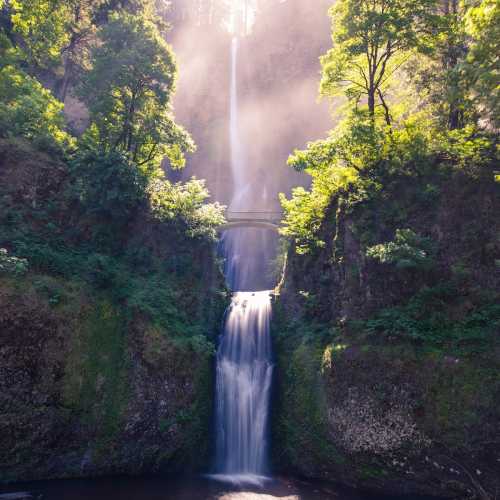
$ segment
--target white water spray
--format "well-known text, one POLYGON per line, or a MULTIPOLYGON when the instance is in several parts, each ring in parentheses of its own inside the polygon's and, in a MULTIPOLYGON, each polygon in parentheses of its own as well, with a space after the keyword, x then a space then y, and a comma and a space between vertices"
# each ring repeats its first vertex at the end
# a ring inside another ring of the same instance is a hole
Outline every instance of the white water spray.
MULTIPOLYGON (((216 479, 239 483, 262 484, 268 471, 269 423, 270 399, 273 365, 270 333, 271 299, 269 291, 261 291, 271 287, 265 272, 267 263, 272 258, 276 236, 272 231, 254 228, 240 228, 227 231, 223 237, 223 251, 226 262, 225 272, 228 283, 235 292, 231 305, 227 312, 223 334, 217 355, 216 396, 216 479)), ((263 191, 255 192, 248 181, 238 119, 238 87, 237 82, 238 40, 234 39, 232 45, 230 116, 231 165, 234 183, 234 193, 230 210, 250 210, 263 201, 263 191)))

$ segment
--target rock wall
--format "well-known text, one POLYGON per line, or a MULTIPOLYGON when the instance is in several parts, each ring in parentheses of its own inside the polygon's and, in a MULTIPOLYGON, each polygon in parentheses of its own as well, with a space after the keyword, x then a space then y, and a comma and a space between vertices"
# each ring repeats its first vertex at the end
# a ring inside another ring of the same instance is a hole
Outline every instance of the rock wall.
POLYGON ((0 481, 89 476, 125 473, 131 474, 194 469, 206 465, 209 445, 211 406, 211 352, 170 336, 168 332, 114 304, 105 296, 93 297, 77 283, 58 280, 47 276, 34 275, 21 281, 6 279, 0 280, 0 430, 2 437, 0 445, 0 481))
POLYGON ((68 477, 186 471, 207 467, 211 435, 212 371, 214 343, 227 302, 224 281, 215 256, 214 241, 187 237, 184 228, 159 222, 142 205, 113 236, 113 250, 92 240, 92 232, 103 219, 83 220, 72 198, 68 166, 62 159, 49 156, 24 141, 6 140, 0 142, 0 337, 0 482, 68 477), (18 268, 4 264, 17 255, 25 265, 18 268))
POLYGON ((462 498, 494 498, 500 488, 500 458, 498 445, 500 381, 500 317, 498 306, 500 284, 497 265, 499 249, 498 233, 499 188, 489 170, 472 179, 458 170, 443 175, 442 165, 435 164, 435 178, 426 177, 411 184, 392 178, 375 197, 353 205, 348 203, 357 192, 343 193, 333 200, 322 226, 323 247, 306 255, 297 255, 291 248, 284 283, 275 305, 274 332, 277 354, 277 400, 274 411, 275 466, 282 470, 291 470, 305 476, 343 482, 356 487, 390 494, 413 493, 462 498), (367 257, 367 246, 390 240, 396 229, 405 227, 429 239, 435 247, 431 269, 419 269, 374 261, 367 257), (421 183, 431 185, 432 198, 416 198, 421 183))
POLYGON ((206 465, 209 445, 212 392, 212 352, 168 336, 167 332, 115 305, 106 296, 91 297, 75 283, 36 275, 22 280, 0 279, 0 286, 0 436, 0 477, 2 481, 91 476, 109 474, 188 470, 206 465))

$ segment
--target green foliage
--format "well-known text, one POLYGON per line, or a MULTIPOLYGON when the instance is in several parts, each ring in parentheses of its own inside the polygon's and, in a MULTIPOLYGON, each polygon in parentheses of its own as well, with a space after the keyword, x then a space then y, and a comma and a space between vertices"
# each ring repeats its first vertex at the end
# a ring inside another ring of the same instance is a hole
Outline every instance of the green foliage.
POLYGON ((498 127, 499 91, 497 83, 500 70, 497 54, 500 49, 499 22, 499 10, 498 3, 490 0, 482 0, 478 2, 460 2, 444 0, 437 10, 439 17, 439 29, 434 38, 431 51, 427 55, 413 59, 410 79, 415 83, 419 101, 434 118, 440 127, 452 130, 479 123, 483 126, 498 127))
POLYGON ((16 275, 20 275, 25 274, 28 270, 29 265, 28 260, 23 258, 19 258, 15 256, 9 256, 8 251, 4 248, 0 248, 0 273, 7 273, 16 275))
POLYGON ((318 196, 307 191, 301 187, 297 187, 292 192, 292 197, 289 201, 283 194, 280 194, 280 201, 285 214, 283 221, 283 227, 279 232, 284 236, 290 237, 294 240, 298 254, 310 252, 311 247, 324 247, 324 241, 317 237, 324 217, 324 212, 330 200, 329 196, 318 196))
POLYGON ((209 204, 205 203, 209 197, 209 193, 205 186, 204 181, 193 179, 185 183, 178 183, 174 184, 164 179, 155 179, 150 185, 148 190, 152 213, 161 222, 177 220, 181 220, 186 227, 188 235, 195 237, 206 236, 215 240, 217 227, 225 222, 224 215, 225 207, 217 203, 209 204))
POLYGON ((444 133, 438 133, 432 146, 436 153, 447 154, 456 167, 476 176, 482 171, 489 171, 492 162, 498 161, 499 153, 496 137, 492 135, 480 131, 474 126, 470 125, 461 129, 454 130, 444 133))
POLYGON ((68 44, 70 38, 67 27, 68 17, 72 2, 56 0, 11 0, 9 3, 12 10, 11 21, 15 32, 23 38, 25 50, 29 59, 42 67, 46 67, 56 64, 64 47, 68 44))
POLYGON ((12 65, 7 65, 0 68, 0 135, 4 137, 11 137, 20 136, 33 141, 42 148, 49 149, 66 149, 73 144, 73 140, 64 130, 64 120, 62 114, 63 105, 53 97, 51 93, 47 90, 36 80, 21 70, 12 65))
POLYGON ((368 320, 365 324, 365 331, 370 335, 382 335, 386 338, 405 339, 432 343, 436 345, 454 345, 458 346, 472 342, 484 342, 491 338, 500 326, 500 305, 492 303, 479 304, 472 311, 460 319, 450 318, 446 306, 458 298, 457 290, 450 284, 445 283, 434 287, 425 287, 421 290, 405 305, 382 310, 374 319, 368 320))
POLYGON ((466 32, 472 40, 470 49, 467 56, 466 71, 474 93, 476 102, 480 104, 482 113, 497 129, 500 125, 500 90, 498 83, 500 76, 500 62, 498 55, 500 48, 500 4, 494 0, 483 0, 468 11, 466 15, 466 32))
POLYGON ((116 239, 116 233, 122 231, 141 205, 145 203, 146 197, 147 178, 127 156, 119 152, 102 153, 90 150, 81 150, 70 163, 70 170, 72 177, 72 182, 70 188, 70 196, 78 200, 80 209, 96 239, 108 241, 116 239))
POLYGON ((394 240, 389 242, 373 246, 366 250, 366 256, 383 264, 393 264, 400 269, 418 269, 429 270, 434 264, 433 257, 433 242, 428 238, 422 237, 418 235, 410 229, 397 229, 394 240))
POLYGON ((333 39, 334 47, 322 58, 323 76, 320 89, 324 95, 332 96, 342 92, 357 106, 363 97, 367 97, 369 113, 373 119, 378 105, 385 109, 386 121, 390 124, 391 119, 384 95, 392 77, 408 58, 408 52, 417 49, 426 50, 430 42, 429 37, 435 23, 435 17, 431 13, 435 4, 434 0, 375 0, 368 3, 363 0, 340 0, 329 11, 333 21, 333 39))
POLYGON ((84 75, 79 93, 89 108, 93 125, 87 132, 85 141, 96 144, 105 151, 121 151, 129 154, 131 159, 146 171, 155 172, 162 158, 167 156, 175 169, 184 166, 184 153, 194 149, 194 145, 187 132, 175 123, 171 111, 170 101, 175 85, 176 67, 172 50, 161 37, 155 25, 144 18, 123 14, 112 16, 109 22, 98 32, 101 42, 92 52, 91 67, 84 75))
POLYGON ((333 165, 349 168, 359 171, 380 159, 385 139, 384 128, 375 126, 367 113, 355 110, 330 134, 329 139, 309 143, 306 151, 295 151, 288 161, 289 165, 299 171, 306 171, 312 174, 317 171, 322 171, 333 165))

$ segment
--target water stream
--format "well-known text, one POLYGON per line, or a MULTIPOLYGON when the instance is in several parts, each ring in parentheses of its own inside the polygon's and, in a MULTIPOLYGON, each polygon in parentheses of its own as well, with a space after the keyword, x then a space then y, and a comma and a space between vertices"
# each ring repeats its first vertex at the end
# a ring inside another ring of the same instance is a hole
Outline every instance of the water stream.
MULTIPOLYGON (((266 270, 275 252, 276 236, 272 230, 246 227, 226 231, 222 239, 222 247, 225 260, 225 273, 228 284, 234 292, 232 303, 227 312, 223 334, 217 354, 216 387, 216 478, 236 483, 261 484, 268 472, 268 427, 271 385, 273 368, 270 333, 271 299, 269 289, 274 285, 266 270)), ((230 126, 231 164, 234 190, 230 209, 236 211, 254 210, 265 202, 265 194, 253 187, 248 175, 244 154, 244 145, 241 139, 238 116, 238 41, 235 37, 231 47, 230 126)))
POLYGON ((269 292, 238 292, 234 294, 232 304, 227 316, 223 337, 218 351, 217 362, 217 416, 217 471, 227 479, 236 482, 261 483, 268 471, 267 462, 269 402, 273 366, 272 361, 269 327, 271 308, 269 292))

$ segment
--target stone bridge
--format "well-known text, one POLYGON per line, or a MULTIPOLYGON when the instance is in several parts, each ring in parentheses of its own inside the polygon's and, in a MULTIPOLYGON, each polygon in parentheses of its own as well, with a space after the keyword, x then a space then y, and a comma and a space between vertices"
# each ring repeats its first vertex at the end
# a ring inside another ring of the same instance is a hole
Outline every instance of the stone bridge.
POLYGON ((225 216, 226 220, 226 224, 220 226, 220 230, 223 230, 240 227, 259 227, 267 229, 278 230, 283 216, 283 212, 263 211, 235 211, 227 210, 225 216))

